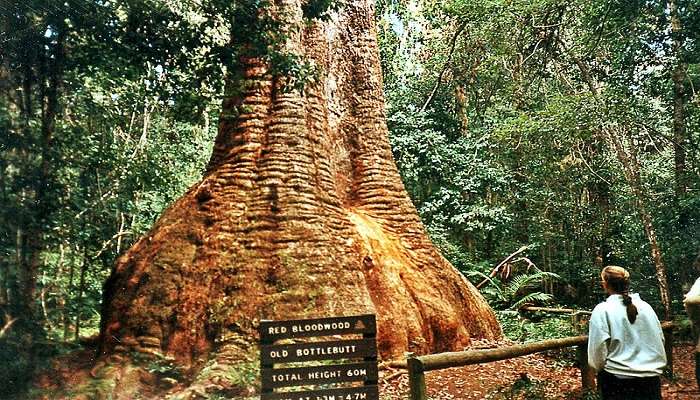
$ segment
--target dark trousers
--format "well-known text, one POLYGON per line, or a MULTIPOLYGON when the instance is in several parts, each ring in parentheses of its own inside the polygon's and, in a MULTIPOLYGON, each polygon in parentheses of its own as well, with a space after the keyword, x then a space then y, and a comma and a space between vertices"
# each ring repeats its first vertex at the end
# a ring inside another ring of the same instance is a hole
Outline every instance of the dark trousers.
POLYGON ((598 387, 601 393, 603 400, 661 400, 661 388, 660 377, 651 377, 637 378, 621 379, 610 373, 603 370, 598 373, 598 387))
POLYGON ((700 352, 695 351, 695 368, 696 384, 699 390, 700 388, 700 352))

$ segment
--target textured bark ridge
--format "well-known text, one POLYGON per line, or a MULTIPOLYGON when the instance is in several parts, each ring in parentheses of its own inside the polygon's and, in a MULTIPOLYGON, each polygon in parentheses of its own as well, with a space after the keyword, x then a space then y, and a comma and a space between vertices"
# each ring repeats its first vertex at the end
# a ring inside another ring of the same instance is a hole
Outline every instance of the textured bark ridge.
POLYGON ((154 352, 174 357, 180 365, 197 366, 198 360, 224 356, 232 363, 256 346, 255 326, 260 319, 282 319, 376 313, 378 320, 378 343, 382 358, 400 357, 408 350, 420 353, 459 349, 473 338, 496 338, 502 334, 492 312, 478 292, 440 255, 429 240, 400 179, 389 147, 372 5, 368 0, 352 1, 329 22, 307 25, 301 24, 301 5, 292 0, 276 4, 299 30, 290 29, 288 48, 313 60, 322 69, 322 80, 301 93, 282 91, 283 79, 272 77, 258 60, 247 60, 241 94, 224 100, 219 133, 206 176, 163 214, 156 226, 120 259, 107 285, 101 335, 101 351, 106 355, 129 351, 154 352))

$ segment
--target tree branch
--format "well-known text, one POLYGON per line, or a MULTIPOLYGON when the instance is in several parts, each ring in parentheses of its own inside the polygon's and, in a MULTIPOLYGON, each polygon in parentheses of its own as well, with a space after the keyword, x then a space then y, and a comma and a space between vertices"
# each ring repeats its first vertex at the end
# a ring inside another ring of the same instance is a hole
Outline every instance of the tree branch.
POLYGON ((12 317, 7 313, 5 313, 5 319, 7 322, 6 321, 4 325, 0 331, 0 339, 2 339, 12 326, 18 319, 18 317, 12 317))
POLYGON ((109 247, 114 240, 117 239, 121 240, 121 237, 127 235, 132 234, 132 231, 128 230, 126 231, 122 231, 118 232, 111 238, 104 242, 102 247, 95 255, 90 258, 95 259, 96 259, 104 253, 109 247))
POLYGON ((421 112, 425 111, 434 97, 442 81, 444 75, 450 63, 456 46, 456 42, 459 35, 463 32, 466 27, 466 22, 462 22, 456 31, 451 39, 450 48, 447 59, 443 66, 436 82, 431 92, 423 105, 420 110, 421 112))
MULTIPOLYGON (((526 245, 527 246, 523 246, 513 253, 507 257, 493 269, 489 275, 490 279, 491 278, 495 277, 499 270, 517 255, 523 252, 530 247, 526 245)), ((484 279, 483 281, 476 285, 476 288, 479 289, 488 282, 488 279, 484 279)))

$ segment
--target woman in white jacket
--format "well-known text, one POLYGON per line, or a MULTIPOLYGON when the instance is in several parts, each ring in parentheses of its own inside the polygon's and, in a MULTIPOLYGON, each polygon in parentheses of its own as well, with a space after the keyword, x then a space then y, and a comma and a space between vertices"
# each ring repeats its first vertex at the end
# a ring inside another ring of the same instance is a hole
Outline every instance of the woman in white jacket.
POLYGON ((693 333, 696 339, 695 358, 695 367, 696 383, 700 390, 700 278, 698 278, 687 294, 685 296, 684 301, 684 305, 689 318, 693 325, 693 333))
POLYGON ((604 400, 661 400, 660 376, 666 364, 663 334, 659 320, 653 309, 636 294, 629 293, 630 279, 629 272, 623 268, 615 266, 607 266, 601 272, 602 284, 608 296, 605 302, 598 304, 593 310, 589 326, 588 359, 590 366, 598 371, 598 386, 604 400))

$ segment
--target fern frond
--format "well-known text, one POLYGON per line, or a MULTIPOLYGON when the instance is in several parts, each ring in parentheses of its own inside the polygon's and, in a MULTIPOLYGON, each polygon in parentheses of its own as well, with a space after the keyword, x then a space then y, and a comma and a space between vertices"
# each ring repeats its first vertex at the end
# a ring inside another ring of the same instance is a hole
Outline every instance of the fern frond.
POLYGON ((535 304, 540 304, 548 302, 552 300, 553 295, 540 292, 534 292, 536 293, 531 293, 525 296, 520 299, 509 308, 513 310, 516 310, 525 305, 530 303, 535 304))
POLYGON ((521 274, 514 278, 504 291, 512 296, 514 296, 520 291, 527 288, 535 288, 540 286, 543 282, 545 278, 549 278, 557 280, 561 280, 561 277, 555 273, 542 271, 532 274, 521 274))
POLYGON ((508 301, 508 297, 507 297, 502 284, 489 276, 481 272, 477 271, 467 271, 466 274, 470 277, 474 276, 479 277, 487 281, 487 285, 482 292, 486 292, 486 288, 492 289, 492 293, 499 301, 506 302, 508 301))

